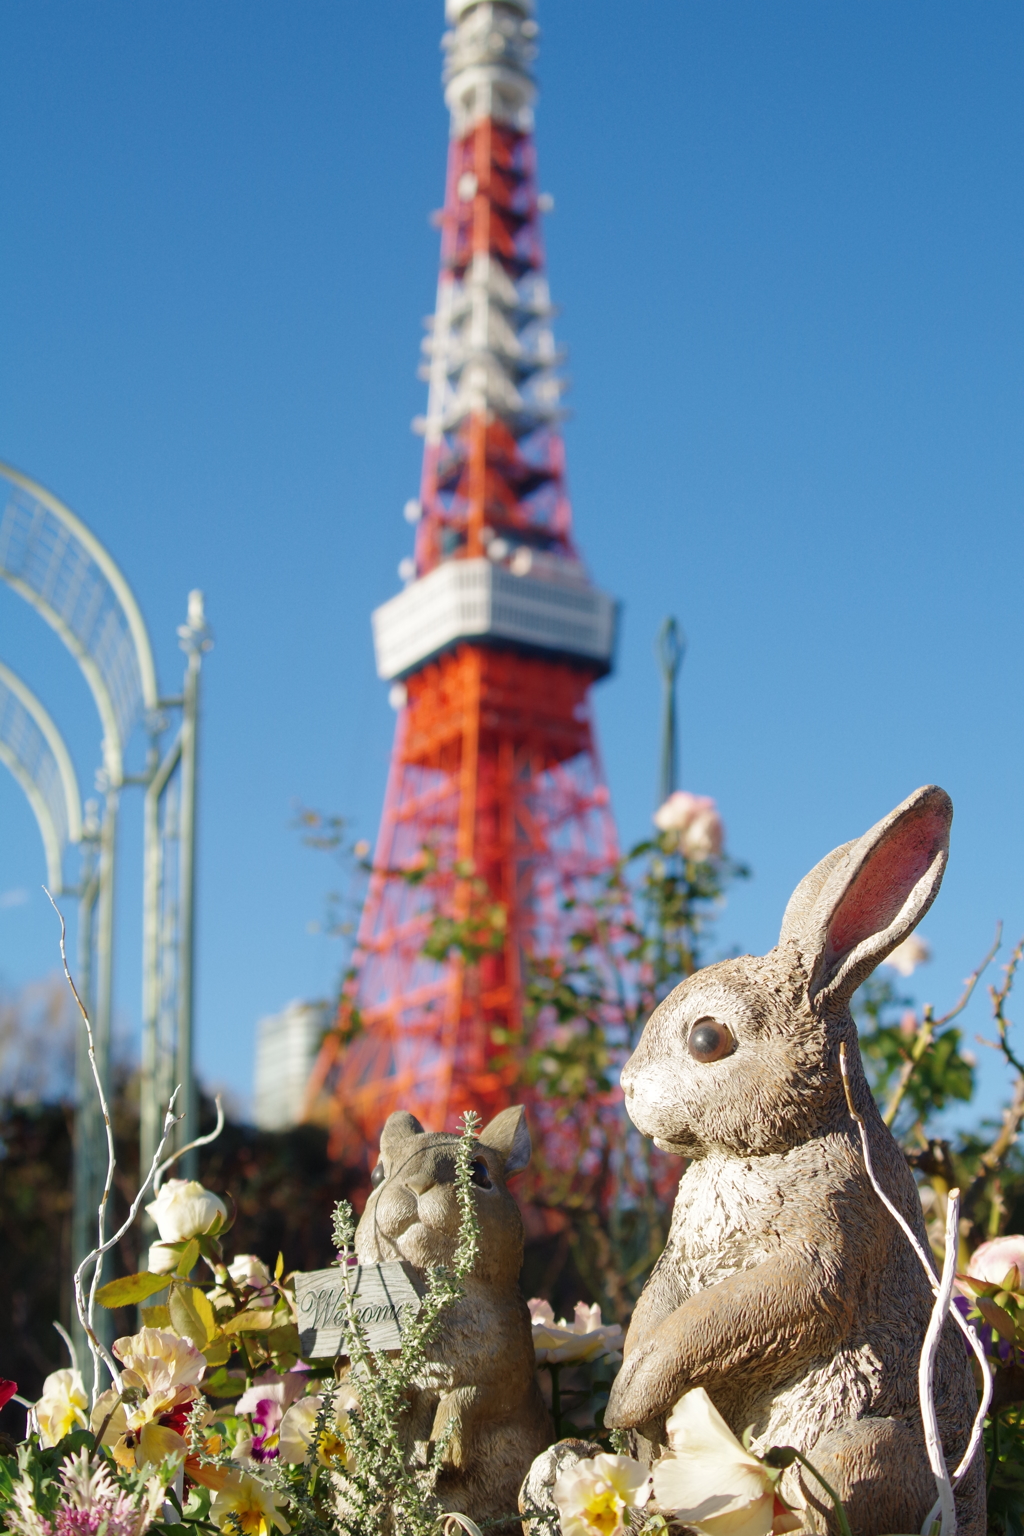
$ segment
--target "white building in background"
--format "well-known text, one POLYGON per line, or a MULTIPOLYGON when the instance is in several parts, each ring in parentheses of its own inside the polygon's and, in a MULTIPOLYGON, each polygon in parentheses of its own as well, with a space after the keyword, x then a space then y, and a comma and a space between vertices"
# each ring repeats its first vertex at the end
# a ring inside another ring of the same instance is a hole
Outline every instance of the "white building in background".
POLYGON ((328 1003, 294 1001, 277 1014, 264 1017, 257 1022, 254 1093, 254 1120, 259 1129, 280 1130, 296 1124, 301 1116, 306 1088, 330 1014, 328 1003))

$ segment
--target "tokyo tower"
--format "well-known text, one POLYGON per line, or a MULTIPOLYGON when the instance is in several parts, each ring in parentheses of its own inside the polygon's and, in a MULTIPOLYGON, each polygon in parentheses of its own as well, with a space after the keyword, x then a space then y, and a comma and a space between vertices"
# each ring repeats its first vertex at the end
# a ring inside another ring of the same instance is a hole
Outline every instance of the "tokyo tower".
POLYGON ((523 1043, 524 991, 531 959, 557 954, 569 931, 581 928, 596 884, 617 860, 616 834, 596 749, 590 702, 591 684, 612 670, 616 603, 592 585, 574 544, 559 428, 562 391, 539 221, 549 202, 537 192, 533 121, 536 36, 532 0, 447 0, 445 95, 451 122, 436 309, 423 344, 428 410, 413 426, 424 435, 421 490, 405 514, 416 525, 415 554, 398 568, 405 588, 372 614, 377 666, 399 711, 383 814, 349 985, 344 990, 337 1028, 326 1038, 309 1087, 310 1112, 331 1122, 333 1154, 353 1164, 375 1159, 380 1126, 394 1108, 409 1109, 431 1130, 451 1129, 467 1107, 488 1117, 523 1095, 516 1083, 523 1043))

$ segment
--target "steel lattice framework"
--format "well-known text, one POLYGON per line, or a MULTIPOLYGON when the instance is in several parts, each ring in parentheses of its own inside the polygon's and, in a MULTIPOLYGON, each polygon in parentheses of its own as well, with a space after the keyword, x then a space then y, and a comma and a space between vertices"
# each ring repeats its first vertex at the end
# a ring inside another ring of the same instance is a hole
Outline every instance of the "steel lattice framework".
POLYGON ((382 821, 356 951, 355 980, 343 999, 338 1030, 327 1038, 310 1085, 309 1113, 330 1118, 334 1153, 352 1162, 373 1158, 382 1121, 396 1107, 412 1110, 431 1130, 451 1127, 467 1106, 487 1115, 512 1101, 521 1057, 525 968, 532 956, 552 955, 586 916, 587 901, 617 858, 616 834, 596 748, 589 698, 592 683, 611 669, 616 605, 592 585, 574 545, 559 423, 562 388, 544 260, 533 133, 535 25, 529 0, 449 0, 445 80, 452 121, 436 310, 424 345, 428 411, 415 425, 425 438, 420 498, 405 510, 417 527, 414 561, 402 562, 406 588, 373 615, 378 666, 400 711, 382 821), (469 939, 436 959, 422 952, 439 919, 469 939), (490 922, 491 943, 470 948, 490 922))

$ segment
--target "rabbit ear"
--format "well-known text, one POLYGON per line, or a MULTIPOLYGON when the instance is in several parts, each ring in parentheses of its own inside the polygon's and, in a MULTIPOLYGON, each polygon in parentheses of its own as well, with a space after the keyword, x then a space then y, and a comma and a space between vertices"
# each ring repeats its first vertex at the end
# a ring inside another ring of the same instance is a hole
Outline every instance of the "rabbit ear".
POLYGON ((779 944, 785 944, 789 939, 799 943, 823 885, 836 866, 845 859, 856 843, 850 842, 836 848, 822 859, 800 882, 791 896, 785 910, 780 933, 779 944))
POLYGON ((498 1152, 503 1158, 503 1171, 506 1178, 524 1169, 529 1163, 532 1151, 531 1139, 526 1120, 526 1112, 524 1106, 513 1106, 499 1113, 479 1134, 478 1139, 481 1144, 498 1152))
POLYGON ((406 1111, 395 1111, 388 1117, 381 1132, 380 1147, 381 1155, 390 1159, 403 1141, 413 1134, 423 1134, 423 1127, 416 1117, 406 1111))
POLYGON ((948 795, 937 786, 923 786, 857 841, 836 850, 811 871, 791 897, 783 923, 783 939, 793 938, 810 965, 810 997, 826 993, 830 1000, 847 1000, 874 968, 916 927, 936 896, 947 861, 952 804, 948 795))

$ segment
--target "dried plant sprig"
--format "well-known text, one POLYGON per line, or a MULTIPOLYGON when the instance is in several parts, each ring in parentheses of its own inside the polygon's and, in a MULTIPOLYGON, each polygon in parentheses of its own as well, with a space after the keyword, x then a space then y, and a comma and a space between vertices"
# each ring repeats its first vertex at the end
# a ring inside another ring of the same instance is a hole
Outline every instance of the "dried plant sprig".
MULTIPOLYGON (((904 1233, 921 1263, 934 1295, 939 1297, 940 1287, 932 1260, 905 1219, 883 1190, 874 1173, 865 1121, 854 1105, 849 1079, 844 1040, 840 1043, 839 1062, 848 1110, 858 1128, 866 1172, 876 1194, 904 1233)), ((977 1334, 957 1308, 948 1304, 946 1308, 967 1340, 979 1363, 983 1381, 982 1395, 966 1450, 952 1478, 954 1488, 966 1474, 981 1442, 984 1424, 992 1400, 993 1380, 983 1344, 977 1334)), ((954 1239, 952 1250, 955 1269, 956 1244, 954 1239)), ((947 1262, 949 1258, 950 1243, 947 1238, 947 1262)))

